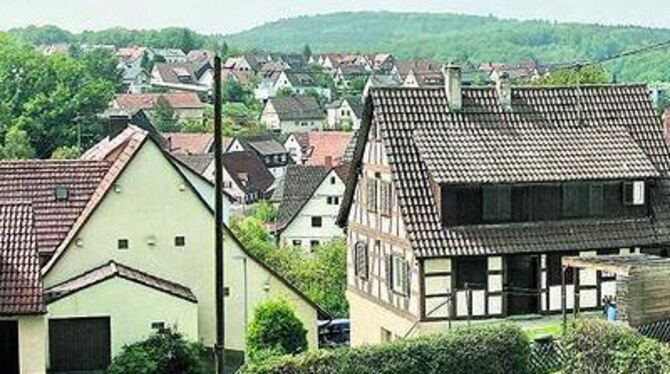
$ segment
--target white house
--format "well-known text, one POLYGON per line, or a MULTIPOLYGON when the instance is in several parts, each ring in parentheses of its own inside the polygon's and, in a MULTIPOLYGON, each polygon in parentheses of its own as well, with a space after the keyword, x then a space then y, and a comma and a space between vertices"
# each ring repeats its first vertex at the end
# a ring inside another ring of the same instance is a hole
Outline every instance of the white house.
POLYGON ((269 130, 282 133, 304 132, 306 131, 321 130, 325 117, 325 113, 314 97, 308 96, 296 96, 292 97, 276 97, 268 100, 261 114, 261 123, 269 130))
POLYGON ((342 230, 335 224, 345 187, 346 175, 348 171, 348 164, 335 168, 328 168, 321 166, 290 165, 271 200, 278 204, 278 216, 274 231, 280 245, 300 247, 306 250, 310 250, 321 244, 343 236, 342 230))
POLYGON ((356 96, 352 97, 346 97, 340 100, 336 100, 328 105, 327 106, 328 129, 343 129, 348 126, 348 130, 352 130, 356 131, 360 129, 363 112, 363 102, 361 96, 356 96))

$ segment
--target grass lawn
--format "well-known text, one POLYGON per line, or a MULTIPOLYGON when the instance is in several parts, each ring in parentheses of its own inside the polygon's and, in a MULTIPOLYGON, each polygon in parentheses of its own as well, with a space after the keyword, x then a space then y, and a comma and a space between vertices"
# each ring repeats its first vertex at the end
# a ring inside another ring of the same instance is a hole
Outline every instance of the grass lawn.
POLYGON ((546 335, 551 335, 555 338, 561 337, 562 333, 562 327, 560 323, 558 324, 554 324, 530 328, 526 329, 526 333, 528 337, 532 340, 539 336, 546 335))

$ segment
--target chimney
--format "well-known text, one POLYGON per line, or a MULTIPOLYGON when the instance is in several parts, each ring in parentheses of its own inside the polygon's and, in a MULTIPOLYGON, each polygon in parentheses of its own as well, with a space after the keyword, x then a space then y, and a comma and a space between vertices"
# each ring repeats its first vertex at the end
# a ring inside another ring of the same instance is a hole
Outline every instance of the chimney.
POLYGON ((109 123, 108 128, 108 135, 109 139, 112 139, 118 135, 126 129, 130 123, 130 116, 127 112, 123 111, 113 111, 108 114, 109 123))
POLYGON ((332 169, 333 165, 333 160, 332 156, 325 156, 325 161, 324 163, 327 169, 332 169))
POLYGON ((460 111, 462 108, 462 74, 461 67, 453 63, 449 63, 443 68, 443 72, 445 79, 445 88, 449 105, 450 111, 460 111))
POLYGON ((502 72, 499 77, 496 81, 496 89, 500 104, 504 111, 512 111, 512 89, 510 80, 508 72, 502 72))

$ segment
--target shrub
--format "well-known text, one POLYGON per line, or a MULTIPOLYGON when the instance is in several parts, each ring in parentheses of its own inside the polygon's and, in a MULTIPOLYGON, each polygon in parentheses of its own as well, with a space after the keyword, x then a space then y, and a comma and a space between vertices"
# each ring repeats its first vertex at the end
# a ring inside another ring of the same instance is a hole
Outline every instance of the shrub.
POLYGON ((245 374, 343 374, 348 373, 371 374, 422 373, 453 373, 504 374, 508 373, 523 374, 528 373, 529 343, 528 339, 521 329, 515 326, 502 324, 503 325, 483 325, 452 330, 444 334, 394 342, 388 344, 347 349, 311 351, 302 355, 272 358, 262 362, 252 362, 243 369, 245 374))
POLYGON ((125 346, 122 353, 115 357, 108 371, 109 374, 135 373, 140 374, 203 374, 209 372, 202 358, 206 352, 200 344, 188 342, 177 332, 170 329, 165 329, 154 334, 144 341, 125 346))
POLYGON ((248 328, 247 333, 246 352, 251 360, 263 360, 269 357, 273 356, 298 353, 306 350, 307 346, 306 331, 301 322, 294 313, 287 301, 280 299, 278 300, 270 300, 261 304, 255 309, 253 318, 248 328))
POLYGON ((670 358, 668 349, 659 342, 644 337, 628 327, 600 320, 576 320, 567 331, 564 342, 567 360, 565 373, 610 373, 614 374, 635 373, 670 373, 670 358))

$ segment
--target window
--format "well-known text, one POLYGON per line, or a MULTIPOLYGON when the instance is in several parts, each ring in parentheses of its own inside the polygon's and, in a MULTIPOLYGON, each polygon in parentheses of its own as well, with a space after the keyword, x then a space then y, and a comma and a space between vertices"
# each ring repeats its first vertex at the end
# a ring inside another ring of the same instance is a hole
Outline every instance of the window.
POLYGON ((117 248, 120 250, 124 250, 129 249, 129 240, 127 239, 119 239, 117 242, 117 248))
POLYGON ((473 289, 485 289, 487 284, 487 262, 486 258, 460 258, 455 261, 456 283, 456 290, 473 289))
POLYGON ((336 177, 332 176, 330 179, 330 184, 332 185, 336 184, 336 177))
POLYGON ((293 247, 301 247, 302 245, 302 241, 300 240, 293 240, 292 243, 293 247))
POLYGON ((368 249, 367 245, 363 242, 356 242, 354 249, 354 274, 358 277, 362 279, 368 279, 368 249))
POLYGON ((579 218, 589 216, 589 208, 590 204, 589 199, 589 185, 585 183, 570 183, 562 186, 562 213, 564 218, 579 218))
POLYGON ((402 257, 398 255, 391 255, 391 279, 392 291, 399 294, 404 295, 408 295, 409 293, 408 287, 409 287, 408 275, 409 271, 409 265, 407 261, 402 257))
POLYGON ((184 247, 186 242, 185 236, 176 236, 174 239, 175 246, 178 247, 184 247))
POLYGON ((390 216, 392 211, 392 184, 389 182, 381 182, 380 191, 380 195, 381 199, 380 204, 380 213, 386 216, 390 216))
MULTIPOLYGON (((578 256, 580 252, 572 251, 571 252, 551 253, 546 255, 547 282, 549 286, 556 286, 562 284, 562 262, 561 264, 562 257, 578 256)), ((565 272, 565 277, 566 285, 574 284, 574 268, 568 267, 565 272)))
POLYGON ((373 212, 377 212, 377 180, 375 179, 369 178, 367 182, 367 207, 368 211, 373 212))
POLYGON ((339 197, 333 196, 328 196, 327 199, 327 204, 330 205, 338 205, 339 203, 339 197))
POLYGON ((633 205, 644 205, 645 199, 645 186, 644 182, 640 181, 633 182, 624 182, 623 187, 623 199, 624 205, 630 206, 633 205))
POLYGON ((56 186, 54 190, 54 194, 55 200, 60 202, 63 201, 67 201, 69 198, 69 190, 67 186, 56 186))
POLYGON ((151 329, 159 331, 164 331, 165 329, 165 323, 163 322, 152 322, 151 325, 151 329))
POLYGON ((310 243, 310 249, 313 250, 320 245, 320 242, 317 240, 311 240, 310 243))
POLYGON ((511 218, 511 188, 504 186, 496 186, 492 187, 484 187, 482 190, 483 205, 482 210, 482 217, 485 221, 492 222, 509 221, 511 218))
POLYGON ((314 227, 322 227, 322 217, 318 216, 315 216, 311 218, 311 226, 314 227))

